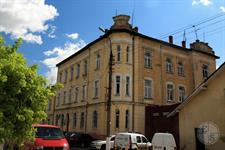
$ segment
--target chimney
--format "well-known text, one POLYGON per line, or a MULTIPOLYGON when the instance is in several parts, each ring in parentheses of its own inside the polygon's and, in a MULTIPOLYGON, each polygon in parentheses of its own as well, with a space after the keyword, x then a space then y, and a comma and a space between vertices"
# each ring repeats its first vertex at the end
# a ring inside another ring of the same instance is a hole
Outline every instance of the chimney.
POLYGON ((173 36, 170 35, 169 38, 169 43, 172 44, 173 44, 173 36))
POLYGON ((185 48, 186 48, 186 41, 182 41, 182 47, 185 48))

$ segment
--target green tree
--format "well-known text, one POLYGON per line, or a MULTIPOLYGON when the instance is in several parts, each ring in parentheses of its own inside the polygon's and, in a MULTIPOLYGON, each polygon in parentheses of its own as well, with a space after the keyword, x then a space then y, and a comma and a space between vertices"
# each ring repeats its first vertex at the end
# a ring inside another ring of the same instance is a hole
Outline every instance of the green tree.
POLYGON ((22 54, 17 51, 22 42, 21 38, 12 45, 6 45, 4 40, 0 34, 0 143, 9 143, 9 145, 16 144, 20 145, 24 142, 29 140, 34 139, 34 129, 32 128, 32 124, 40 123, 44 119, 47 117, 45 111, 49 100, 55 93, 57 86, 48 86, 45 78, 37 74, 37 65, 28 65, 25 59, 22 54))

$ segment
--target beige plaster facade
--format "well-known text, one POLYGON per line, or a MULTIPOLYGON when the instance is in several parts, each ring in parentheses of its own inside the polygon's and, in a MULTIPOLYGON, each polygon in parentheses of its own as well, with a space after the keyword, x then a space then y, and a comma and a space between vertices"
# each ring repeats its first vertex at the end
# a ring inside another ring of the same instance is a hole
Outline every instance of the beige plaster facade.
POLYGON ((205 131, 207 131, 204 137, 203 143, 205 143, 205 149, 210 150, 221 150, 225 148, 225 115, 224 117, 225 111, 225 62, 209 79, 201 84, 190 96, 184 103, 179 106, 175 110, 179 111, 179 120, 180 144, 180 148, 184 150, 192 150, 196 149, 195 128, 201 128, 204 123, 206 123, 206 128, 205 131), (217 135, 217 129, 220 136, 219 139, 216 139, 217 135), (211 125, 216 127, 216 130, 211 127, 211 125), (211 133, 216 135, 210 135, 211 133))
POLYGON ((58 64, 57 82, 61 82, 64 86, 57 94, 54 100, 54 106, 47 112, 50 114, 48 119, 54 124, 61 126, 64 130, 84 132, 102 135, 106 135, 107 103, 108 72, 109 56, 110 49, 112 49, 114 60, 112 79, 112 87, 111 122, 110 133, 114 134, 121 131, 134 131, 144 133, 145 127, 145 106, 149 104, 168 105, 180 102, 179 97, 180 97, 179 86, 183 87, 184 91, 184 97, 190 94, 195 87, 204 80, 202 66, 207 65, 207 76, 216 69, 215 59, 217 58, 211 48, 205 43, 197 41, 190 48, 174 45, 171 41, 170 43, 152 38, 139 33, 137 28, 132 28, 128 21, 130 16, 120 15, 113 18, 115 22, 110 30, 106 30, 104 35, 92 42, 76 53, 58 64), (167 84, 172 85, 172 93, 171 100, 168 100, 168 93, 167 84), (167 62, 169 59, 171 66, 168 72, 168 67, 167 62), (179 66, 182 68, 178 74, 179 66))

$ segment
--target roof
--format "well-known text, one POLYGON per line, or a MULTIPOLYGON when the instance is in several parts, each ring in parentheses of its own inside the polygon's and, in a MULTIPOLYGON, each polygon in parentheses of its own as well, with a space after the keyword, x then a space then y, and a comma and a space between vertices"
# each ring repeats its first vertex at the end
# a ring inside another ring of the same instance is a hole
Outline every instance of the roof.
POLYGON ((97 39, 88 44, 80 50, 67 58, 60 62, 56 65, 57 67, 69 60, 75 56, 81 53, 92 46, 93 45, 98 42, 105 38, 107 38, 110 34, 115 33, 121 33, 123 32, 131 34, 135 36, 137 36, 153 41, 158 42, 165 45, 172 47, 177 48, 181 50, 188 51, 194 51, 208 55, 216 58, 216 59, 220 58, 218 56, 205 52, 204 52, 197 50, 193 49, 185 48, 184 47, 169 43, 169 42, 164 41, 154 38, 150 37, 145 35, 132 30, 126 29, 110 29, 112 30, 107 30, 107 32, 102 36, 101 36, 97 39))
POLYGON ((215 71, 204 81, 186 98, 182 103, 175 108, 172 112, 167 115, 167 117, 173 116, 174 115, 184 108, 189 102, 193 100, 192 97, 193 97, 198 94, 201 90, 206 88, 206 84, 207 86, 212 80, 213 79, 224 69, 225 69, 225 62, 215 71))

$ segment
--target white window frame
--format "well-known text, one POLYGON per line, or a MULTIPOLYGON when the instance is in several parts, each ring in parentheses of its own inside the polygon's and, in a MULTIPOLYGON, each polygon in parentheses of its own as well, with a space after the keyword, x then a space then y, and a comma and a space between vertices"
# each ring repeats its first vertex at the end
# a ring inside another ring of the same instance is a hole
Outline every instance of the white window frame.
POLYGON ((129 44, 126 49, 126 63, 129 63, 130 61, 130 49, 129 44))
POLYGON ((203 78, 205 79, 209 77, 209 65, 205 64, 203 64, 202 67, 203 78), (205 67, 206 67, 206 68, 205 69, 205 67))
POLYGON ((167 82, 166 87, 166 96, 167 102, 170 102, 175 101, 175 96, 174 98, 175 92, 174 88, 175 90, 175 85, 171 82, 167 82), (168 89, 169 84, 170 85, 172 85, 172 90, 170 89, 168 89), (170 99, 171 97, 172 95, 172 99, 170 99), (168 90, 169 90, 169 91, 168 92, 168 90), (172 92, 172 93, 171 94, 171 92, 172 92))
POLYGON ((178 64, 178 75, 180 76, 184 76, 184 63, 181 61, 179 61, 178 64))
POLYGON ((87 84, 84 84, 82 87, 82 98, 83 100, 87 100, 87 84))
POLYGON ((166 60, 166 69, 167 73, 173 73, 173 63, 172 58, 167 57, 166 60))
POLYGON ((121 45, 117 45, 117 61, 120 62, 121 62, 121 45))
POLYGON ((81 64, 77 63, 76 68, 76 78, 79 78, 80 72, 80 65, 81 64))
POLYGON ((153 80, 150 78, 145 78, 144 81, 144 97, 145 99, 149 99, 153 98, 153 80), (147 86, 146 83, 147 82, 150 81, 150 86, 147 86))
POLYGON ((150 52, 145 52, 144 56, 144 60, 145 68, 152 68, 152 53, 150 52))
POLYGON ((121 94, 121 84, 122 76, 117 74, 116 76, 115 74, 115 83, 114 81, 115 85, 114 83, 115 87, 115 89, 114 87, 115 91, 115 95, 118 96, 121 94), (117 94, 117 86, 119 86, 119 91, 117 94), (119 83, 118 85, 117 78, 118 76, 120 80, 119 79, 119 83))
POLYGON ((79 99, 79 87, 75 87, 75 91, 74 102, 77 102, 79 99))
POLYGON ((125 96, 131 96, 131 82, 132 80, 130 75, 126 75, 125 78, 125 96), (127 80, 129 77, 129 83, 127 80), (127 86, 127 84, 128 84, 128 85, 127 86))
POLYGON ((96 56, 96 70, 99 70, 100 68, 100 61, 101 57, 99 53, 97 53, 96 56))
POLYGON ((94 98, 98 98, 99 97, 100 89, 100 81, 99 80, 95 80, 93 84, 95 85, 93 85, 94 89, 93 91, 94 93, 93 92, 94 98))
POLYGON ((186 90, 185 86, 181 85, 179 85, 178 88, 178 98, 179 102, 183 102, 185 100, 186 96, 186 90), (180 88, 183 88, 184 90, 185 91, 180 91, 180 88))

